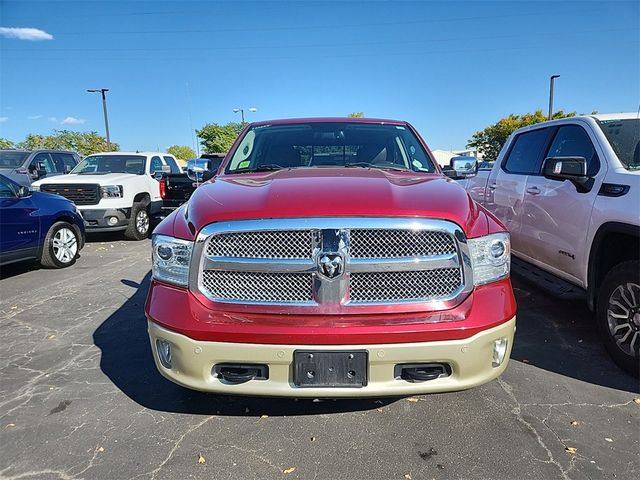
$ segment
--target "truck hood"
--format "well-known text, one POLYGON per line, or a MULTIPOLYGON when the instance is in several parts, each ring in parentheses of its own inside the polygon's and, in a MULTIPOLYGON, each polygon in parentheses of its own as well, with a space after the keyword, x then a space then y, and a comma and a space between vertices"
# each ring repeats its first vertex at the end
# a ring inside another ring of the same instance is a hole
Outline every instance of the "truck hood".
POLYGON ((307 217, 355 216, 386 217, 425 217, 451 220, 461 226, 467 236, 486 235, 487 217, 459 184, 438 174, 422 174, 359 168, 299 168, 265 173, 222 175, 197 189, 189 200, 185 229, 179 228, 179 216, 184 223, 184 215, 176 215, 176 235, 188 236, 188 230, 193 234, 209 223, 229 220, 307 217))
POLYGON ((68 174, 45 178, 32 183, 33 186, 39 186, 43 184, 89 184, 112 185, 122 184, 141 175, 122 173, 109 173, 105 174, 90 175, 82 174, 68 174))

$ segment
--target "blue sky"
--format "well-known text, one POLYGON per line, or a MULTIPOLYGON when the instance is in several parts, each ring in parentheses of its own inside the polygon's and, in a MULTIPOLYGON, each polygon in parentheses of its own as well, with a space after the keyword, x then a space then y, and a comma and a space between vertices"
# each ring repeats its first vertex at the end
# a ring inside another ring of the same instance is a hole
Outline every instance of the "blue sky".
POLYGON ((51 1, 43 2, 0 0, 0 28, 37 28, 54 38, 35 41, 0 36, 0 136, 19 142, 28 133, 50 133, 52 129, 93 130, 105 134, 99 95, 86 93, 87 88, 107 87, 111 137, 122 149, 161 150, 172 144, 192 145, 191 125, 196 129, 208 122, 240 121, 233 107, 257 107, 257 113, 247 113, 248 120, 309 116, 343 116, 353 111, 364 111, 366 116, 408 120, 415 125, 432 148, 462 148, 472 133, 508 114, 547 109, 549 76, 557 72, 555 108, 583 113, 637 111, 640 103, 640 2, 430 2, 295 2, 51 1))

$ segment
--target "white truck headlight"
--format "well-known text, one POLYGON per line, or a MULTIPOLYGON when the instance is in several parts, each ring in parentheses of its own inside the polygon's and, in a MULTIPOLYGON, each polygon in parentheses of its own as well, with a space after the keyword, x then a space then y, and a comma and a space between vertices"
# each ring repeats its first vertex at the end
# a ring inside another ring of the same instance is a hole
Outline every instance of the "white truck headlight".
POLYGON ((508 277, 510 270, 510 241, 509 234, 505 232, 492 234, 476 238, 467 239, 471 258, 473 273, 474 285, 480 285, 492 282, 508 277))
POLYGON ((119 198, 123 197, 123 186, 119 185, 107 185, 100 187, 101 193, 101 198, 119 198))
POLYGON ((187 287, 189 278, 189 269, 193 247, 193 242, 164 235, 153 235, 152 242, 152 275, 154 279, 173 284, 187 287))

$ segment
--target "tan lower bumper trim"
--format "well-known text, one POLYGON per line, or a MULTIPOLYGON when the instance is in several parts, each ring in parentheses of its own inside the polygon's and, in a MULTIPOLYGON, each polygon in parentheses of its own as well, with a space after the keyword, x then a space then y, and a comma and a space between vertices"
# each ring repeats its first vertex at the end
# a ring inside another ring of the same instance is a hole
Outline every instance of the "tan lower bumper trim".
POLYGON ((185 336, 165 329, 152 322, 148 323, 151 346, 158 370, 167 378, 190 389, 227 394, 302 397, 348 397, 406 395, 462 390, 483 384, 499 376, 506 368, 513 343, 516 318, 463 340, 458 340, 400 344, 332 346, 304 345, 275 345, 196 341, 185 336), (368 385, 361 388, 300 388, 293 385, 293 352, 299 349, 332 350, 368 350, 369 357, 368 385), (212 366, 221 363, 256 363, 269 365, 269 380, 253 380, 240 384, 225 384, 212 375, 212 366), (417 363, 422 362, 442 362, 451 365, 452 374, 448 377, 422 382, 410 382, 394 378, 394 366, 401 363, 417 363), (507 354, 503 363, 495 368, 491 366, 494 341, 505 336, 508 340, 507 354), (159 363, 156 347, 157 338, 171 343, 172 369, 167 369, 159 363))

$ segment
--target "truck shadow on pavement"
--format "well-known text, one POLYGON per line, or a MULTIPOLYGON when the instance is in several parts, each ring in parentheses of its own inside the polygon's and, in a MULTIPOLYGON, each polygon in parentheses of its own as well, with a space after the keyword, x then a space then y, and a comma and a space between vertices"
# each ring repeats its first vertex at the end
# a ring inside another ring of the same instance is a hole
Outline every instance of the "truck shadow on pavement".
POLYGON ((552 372, 586 382, 625 391, 636 392, 640 390, 638 379, 625 372, 612 361, 601 341, 597 328, 594 315, 587 307, 585 301, 578 299, 563 299, 552 296, 516 274, 512 279, 518 307, 516 336, 510 361, 519 361, 552 372))
MULTIPOLYGON (((148 338, 144 305, 150 282, 150 272, 140 284, 129 280, 120 280, 123 284, 136 288, 136 293, 96 329, 93 336, 94 342, 102 351, 100 368, 121 391, 138 404, 153 410, 179 413, 245 416, 313 415, 317 414, 372 410, 394 402, 398 398, 325 400, 321 401, 215 395, 185 389, 167 380, 156 371, 148 338)), ((601 344, 586 308, 579 303, 569 303, 552 298, 516 280, 514 284, 519 305, 517 334, 511 361, 520 361, 555 373, 591 383, 627 391, 638 391, 637 380, 619 369, 610 359, 601 344)))
POLYGON ((156 369, 147 333, 147 323, 144 311, 144 305, 150 282, 149 272, 140 284, 126 279, 120 281, 126 285, 137 288, 137 292, 96 329, 93 335, 94 344, 102 350, 100 366, 104 374, 124 393, 135 402, 147 408, 159 411, 196 414, 242 416, 259 416, 263 415, 278 416, 310 415, 356 411, 364 411, 382 407, 397 400, 397 398, 333 400, 314 401, 310 399, 269 398, 217 395, 189 390, 173 383, 161 376, 156 369))

